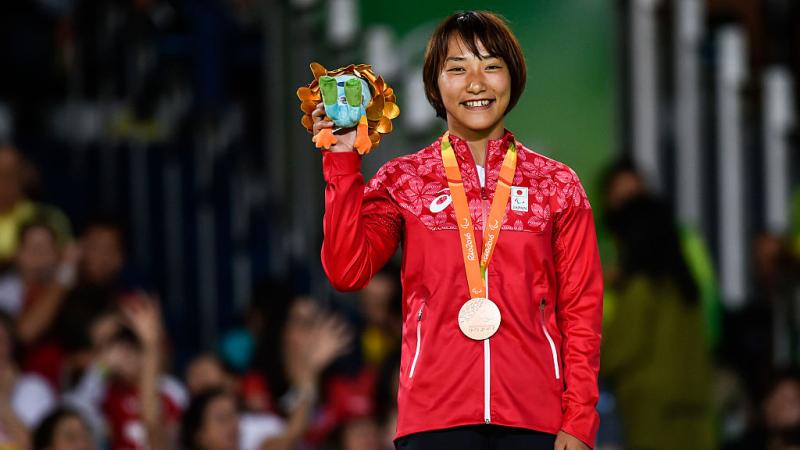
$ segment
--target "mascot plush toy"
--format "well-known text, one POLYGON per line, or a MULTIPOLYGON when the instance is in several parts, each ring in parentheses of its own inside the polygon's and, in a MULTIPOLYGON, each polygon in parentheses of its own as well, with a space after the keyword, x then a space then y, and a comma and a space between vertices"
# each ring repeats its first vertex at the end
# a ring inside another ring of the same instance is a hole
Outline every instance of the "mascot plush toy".
POLYGON ((400 115, 393 89, 387 86, 382 77, 376 76, 368 64, 352 65, 331 71, 316 63, 310 65, 314 79, 309 85, 300 87, 297 91, 297 95, 301 102, 301 109, 305 114, 300 122, 312 133, 313 121, 311 114, 321 100, 324 105, 327 118, 333 121, 337 129, 323 129, 312 139, 317 148, 328 149, 338 141, 334 133, 340 129, 356 127, 356 137, 354 145, 359 154, 365 155, 380 144, 381 135, 391 132, 392 128, 391 120, 400 115))

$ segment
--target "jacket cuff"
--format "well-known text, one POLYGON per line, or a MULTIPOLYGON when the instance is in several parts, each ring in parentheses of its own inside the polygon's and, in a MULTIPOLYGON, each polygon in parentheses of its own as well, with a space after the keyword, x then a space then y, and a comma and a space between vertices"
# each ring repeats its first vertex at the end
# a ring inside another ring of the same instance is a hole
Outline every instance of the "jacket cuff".
POLYGON ((361 156, 355 152, 339 152, 323 151, 323 162, 322 160, 323 173, 325 180, 329 182, 333 177, 345 175, 360 174, 361 170, 361 156))
POLYGON ((577 438, 591 448, 594 448, 596 435, 599 428, 599 415, 594 406, 590 406, 575 404, 569 404, 563 416, 561 430, 577 438))

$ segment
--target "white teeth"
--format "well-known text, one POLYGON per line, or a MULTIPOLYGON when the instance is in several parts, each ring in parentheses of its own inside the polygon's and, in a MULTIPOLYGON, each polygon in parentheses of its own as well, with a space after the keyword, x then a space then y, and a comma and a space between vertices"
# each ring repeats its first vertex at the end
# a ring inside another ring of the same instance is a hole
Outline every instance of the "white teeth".
POLYGON ((490 100, 478 100, 476 101, 469 101, 465 102, 466 106, 471 107, 476 107, 487 106, 490 102, 490 100))

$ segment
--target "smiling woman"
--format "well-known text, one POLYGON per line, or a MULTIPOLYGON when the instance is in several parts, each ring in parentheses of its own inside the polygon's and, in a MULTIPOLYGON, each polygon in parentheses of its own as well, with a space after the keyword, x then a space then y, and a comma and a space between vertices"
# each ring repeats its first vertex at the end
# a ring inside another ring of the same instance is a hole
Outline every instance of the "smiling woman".
MULTIPOLYGON (((526 67, 519 43, 503 20, 489 12, 462 12, 447 17, 432 35, 426 50, 423 77, 427 99, 448 127, 443 136, 422 150, 387 162, 365 187, 360 168, 360 156, 353 151, 353 130, 340 135, 339 142, 323 153, 323 172, 327 183, 322 264, 332 284, 339 290, 358 290, 365 286, 403 242, 403 322, 396 443, 397 449, 514 450, 584 450, 593 446, 599 420, 596 411, 602 308, 602 278, 591 208, 578 177, 569 167, 526 148, 504 126, 505 117, 518 101, 526 84, 526 67)), ((320 105, 314 113, 314 133, 333 126, 320 105)))

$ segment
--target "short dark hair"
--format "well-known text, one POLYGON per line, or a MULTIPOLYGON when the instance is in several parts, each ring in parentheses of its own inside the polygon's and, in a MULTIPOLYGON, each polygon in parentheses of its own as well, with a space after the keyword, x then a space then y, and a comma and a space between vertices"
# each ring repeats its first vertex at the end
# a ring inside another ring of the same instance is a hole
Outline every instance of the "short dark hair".
POLYGON ((180 446, 181 450, 204 450, 201 444, 197 441, 197 437, 204 425, 206 411, 211 403, 217 398, 229 396, 235 398, 231 393, 221 388, 210 388, 196 395, 192 398, 188 407, 183 414, 180 429, 180 446))
POLYGON ((78 419, 87 429, 91 429, 83 417, 76 411, 69 408, 61 407, 51 412, 42 420, 33 433, 32 438, 32 450, 45 450, 52 446, 56 428, 61 421, 67 418, 74 417, 78 419))
POLYGON ((521 46, 504 19, 494 13, 483 11, 467 11, 456 13, 446 18, 436 29, 429 40, 424 57, 423 75, 426 97, 435 110, 438 117, 445 119, 446 113, 438 86, 438 78, 447 57, 449 38, 453 35, 459 36, 474 55, 481 58, 476 42, 481 42, 490 55, 502 58, 507 65, 511 80, 511 89, 510 100, 505 113, 511 111, 518 101, 524 89, 526 81, 526 66, 521 46))

